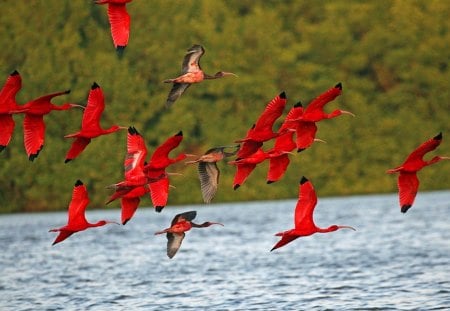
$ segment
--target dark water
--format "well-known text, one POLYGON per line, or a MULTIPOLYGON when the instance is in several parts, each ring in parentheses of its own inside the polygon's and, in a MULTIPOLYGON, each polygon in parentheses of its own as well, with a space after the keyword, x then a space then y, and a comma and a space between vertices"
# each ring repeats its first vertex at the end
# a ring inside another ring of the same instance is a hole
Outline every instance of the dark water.
MULTIPOLYGON (((268 252, 277 241, 273 233, 292 228, 295 201, 284 201, 188 206, 165 209, 160 215, 147 208, 140 208, 134 218, 125 226, 110 225, 77 233, 62 243, 51 247, 56 234, 47 232, 51 228, 66 224, 66 213, 10 215, 0 217, 0 310, 439 310, 450 309, 450 192, 419 193, 415 205, 405 214, 400 213, 395 195, 366 196, 319 199, 315 217, 317 225, 324 227, 334 224, 353 225, 358 231, 345 230, 301 238, 274 252, 268 252), (217 226, 204 229, 194 229, 188 233, 178 254, 170 261, 165 254, 166 236, 153 236, 154 231, 167 227, 175 213, 192 209, 198 210, 197 221, 221 221, 226 227, 217 226)), ((119 211, 87 211, 87 218, 92 222, 102 218, 119 221, 119 211)))

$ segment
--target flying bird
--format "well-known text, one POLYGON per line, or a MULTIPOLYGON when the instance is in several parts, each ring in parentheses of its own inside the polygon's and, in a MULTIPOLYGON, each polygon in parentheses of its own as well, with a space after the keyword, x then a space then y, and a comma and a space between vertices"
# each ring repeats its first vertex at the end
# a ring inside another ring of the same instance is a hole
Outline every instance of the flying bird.
POLYGON ((238 159, 247 157, 258 150, 262 146, 264 142, 274 138, 291 129, 284 129, 280 132, 274 132, 272 128, 274 123, 283 113, 287 100, 285 92, 283 91, 269 102, 262 113, 261 113, 256 122, 248 132, 245 138, 235 141, 238 143, 242 143, 240 149, 237 154, 238 159))
POLYGON ((236 76, 236 74, 229 72, 220 71, 212 76, 207 74, 202 71, 200 64, 200 58, 205 52, 204 48, 200 45, 194 45, 188 49, 183 61, 181 75, 175 78, 171 79, 167 79, 162 82, 167 83, 173 83, 172 89, 170 91, 166 103, 166 107, 170 107, 186 90, 191 84, 196 83, 202 82, 203 80, 216 79, 231 75, 236 76))
POLYGON ((317 196, 312 184, 306 177, 302 177, 300 181, 299 190, 299 195, 295 210, 294 220, 295 228, 287 231, 277 233, 275 236, 280 236, 281 240, 270 250, 272 251, 283 246, 300 237, 307 236, 317 233, 322 233, 333 232, 345 228, 355 230, 352 226, 332 225, 327 228, 320 228, 315 225, 313 218, 313 214, 317 201, 317 196))
POLYGON ((205 222, 201 224, 197 224, 191 221, 196 217, 197 212, 195 211, 183 212, 185 213, 178 214, 172 219, 171 227, 155 233, 155 235, 166 233, 167 241, 167 255, 169 258, 173 258, 177 252, 180 247, 183 240, 185 236, 185 232, 190 230, 192 228, 201 228, 208 227, 215 224, 223 226, 223 224, 216 222, 205 222))
POLYGON ((253 171, 258 164, 263 162, 264 160, 269 159, 277 158, 282 161, 280 155, 291 153, 287 151, 280 151, 273 149, 265 153, 260 147, 256 152, 247 157, 234 160, 235 161, 229 161, 228 164, 236 165, 236 171, 233 183, 233 189, 236 190, 246 181, 248 177, 253 171))
POLYGON ((52 245, 54 245, 65 240, 73 234, 77 232, 85 230, 89 228, 103 226, 110 223, 116 223, 111 221, 101 220, 96 223, 90 223, 86 220, 85 216, 85 212, 86 208, 89 203, 89 199, 87 189, 85 185, 79 180, 77 180, 74 187, 72 194, 72 198, 68 210, 68 221, 66 225, 62 227, 49 230, 49 232, 59 232, 58 236, 57 236, 52 245))
POLYGON ((81 126, 81 130, 78 132, 64 136, 66 138, 75 138, 75 140, 72 144, 66 156, 65 163, 66 163, 78 157, 91 141, 90 140, 99 136, 109 134, 127 128, 122 126, 114 125, 107 129, 102 129, 100 125, 100 119, 105 107, 104 96, 100 86, 95 82, 94 82, 89 93, 86 107, 83 114, 81 126))
POLYGON ((96 0, 95 3, 100 5, 104 4, 108 4, 107 12, 110 25, 111 33, 114 46, 119 55, 121 55, 128 44, 130 31, 130 23, 131 19, 128 13, 125 5, 133 0, 96 0))
POLYGON ((433 157, 430 161, 425 161, 423 158, 425 154, 434 150, 439 146, 442 140, 442 133, 439 134, 423 143, 410 154, 403 163, 402 165, 392 169, 387 170, 388 174, 399 173, 398 181, 399 201, 402 213, 406 213, 413 204, 418 190, 419 184, 417 173, 419 171, 424 167, 438 162, 442 160, 450 160, 450 157, 438 156, 433 157))
POLYGON ((227 157, 235 155, 239 147, 239 145, 235 146, 225 146, 215 147, 207 150, 205 154, 198 158, 197 160, 184 162, 187 164, 191 164, 198 163, 198 174, 200 181, 202 196, 205 203, 210 203, 214 197, 217 191, 219 181, 220 171, 217 165, 217 162, 222 160, 227 157), (231 152, 226 152, 225 149, 227 148, 236 148, 236 150, 231 152))
POLYGON ((37 158, 44 145, 45 137, 45 128, 46 128, 43 117, 51 112, 55 110, 59 111, 64 110, 68 110, 76 107, 84 109, 81 105, 69 103, 65 103, 61 105, 54 105, 51 101, 53 98, 70 93, 70 90, 45 95, 32 100, 23 105, 18 112, 25 112, 25 117, 23 122, 24 136, 24 144, 27 155, 30 161, 32 161, 37 158))
POLYGON ((180 130, 178 133, 170 137, 163 143, 156 148, 151 157, 149 162, 144 167, 144 173, 151 179, 156 179, 163 175, 164 177, 154 182, 150 183, 151 199, 156 212, 161 212, 166 205, 168 200, 169 188, 169 180, 168 175, 171 175, 165 171, 168 166, 183 160, 189 155, 182 152, 174 158, 169 158, 169 153, 177 147, 178 147, 183 138, 183 134, 180 130))
POLYGON ((16 69, 8 77, 0 92, 0 152, 7 147, 10 142, 12 135, 14 130, 15 124, 14 120, 12 116, 13 113, 23 112, 22 108, 17 103, 15 98, 22 85, 22 80, 20 75, 16 69))
POLYGON ((323 110, 325 105, 333 100, 342 93, 342 84, 338 83, 332 88, 326 91, 318 96, 312 100, 304 110, 303 114, 301 118, 304 121, 316 122, 320 121, 324 119, 328 119, 336 117, 342 114, 346 114, 350 115, 355 116, 354 114, 348 111, 338 109, 328 114, 323 110))

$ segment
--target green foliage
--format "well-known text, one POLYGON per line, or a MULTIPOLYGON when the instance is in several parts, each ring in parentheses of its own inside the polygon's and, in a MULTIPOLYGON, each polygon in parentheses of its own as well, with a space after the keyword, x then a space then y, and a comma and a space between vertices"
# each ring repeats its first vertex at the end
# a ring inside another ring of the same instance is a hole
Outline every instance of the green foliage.
MULTIPOLYGON (((56 99, 55 103, 71 102, 85 105, 90 86, 95 81, 102 87, 106 98, 106 107, 102 121, 104 128, 114 124, 135 126, 146 138, 150 152, 168 137, 182 130, 185 138, 174 154, 182 151, 201 154, 212 146, 233 144, 236 139, 242 138, 269 101, 283 90, 288 94, 288 109, 300 100, 303 104, 339 82, 343 82, 344 92, 327 109, 340 108, 354 112, 357 117, 344 116, 319 123, 317 137, 327 141, 293 156, 287 173, 281 181, 266 186, 267 163, 258 166, 243 186, 235 192, 231 187, 235 168, 222 161, 220 187, 214 202, 289 198, 296 197, 298 180, 303 174, 313 181, 320 195, 339 195, 396 191, 396 177, 385 174, 386 169, 399 165, 411 150, 427 139, 442 131, 445 139, 436 154, 450 155, 450 103, 449 80, 450 4, 445 1, 241 1, 134 1, 127 6, 132 19, 130 41, 122 58, 118 58, 112 45, 105 6, 99 6, 87 1, 19 1, 7 0, 2 2, 0 68, 2 84, 10 72, 17 69, 23 77, 23 87, 17 98, 20 104, 44 94, 70 89, 71 93, 56 99), (193 44, 202 44, 206 50, 201 63, 204 70, 211 75, 220 70, 235 72, 239 77, 204 82, 193 86, 168 110, 163 106, 171 86, 161 81, 179 75, 184 52, 193 44)), ((16 126, 12 141, 0 155, 0 212, 36 211, 66 209, 75 180, 80 179, 88 185, 92 206, 102 208, 109 194, 105 186, 123 179, 123 160, 126 149, 126 132, 122 131, 95 139, 79 157, 69 164, 62 163, 72 140, 62 137, 79 129, 81 110, 52 112, 45 117, 47 127, 45 148, 34 162, 28 161, 23 146, 22 115, 15 116, 16 126)), ((184 174, 170 178, 176 189, 171 190, 168 204, 201 203, 196 167, 179 164, 168 170, 184 174)), ((421 172, 421 190, 448 188, 448 163, 440 163, 421 172)), ((145 197, 141 205, 151 205, 150 200, 145 197)))

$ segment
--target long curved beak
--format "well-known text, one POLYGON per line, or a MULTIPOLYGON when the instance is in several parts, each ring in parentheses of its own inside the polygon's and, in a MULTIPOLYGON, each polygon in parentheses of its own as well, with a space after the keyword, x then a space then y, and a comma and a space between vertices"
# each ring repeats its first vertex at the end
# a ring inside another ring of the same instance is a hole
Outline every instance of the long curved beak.
POLYGON ((84 106, 77 104, 70 104, 71 107, 76 107, 80 108, 84 110, 86 108, 84 106))
POLYGON ((198 156, 194 154, 190 154, 186 153, 184 154, 188 157, 196 157, 198 156))
POLYGON ((355 116, 356 115, 351 112, 343 110, 341 110, 342 115, 343 114, 347 114, 352 116, 355 117, 355 116))
POLYGON ((210 222, 211 225, 215 224, 219 225, 224 226, 222 223, 214 222, 210 222))
POLYGON ((356 231, 356 229, 350 226, 339 226, 337 227, 341 229, 343 228, 352 229, 350 230, 356 231))
POLYGON ((120 224, 114 221, 106 221, 107 224, 113 224, 120 225, 120 224))
POLYGON ((223 75, 226 76, 233 76, 237 77, 239 76, 235 74, 230 72, 223 72, 223 75))
POLYGON ((450 160, 450 157, 443 156, 439 158, 442 160, 450 160))
POLYGON ((327 142, 321 139, 315 138, 314 141, 315 142, 327 143, 327 142))

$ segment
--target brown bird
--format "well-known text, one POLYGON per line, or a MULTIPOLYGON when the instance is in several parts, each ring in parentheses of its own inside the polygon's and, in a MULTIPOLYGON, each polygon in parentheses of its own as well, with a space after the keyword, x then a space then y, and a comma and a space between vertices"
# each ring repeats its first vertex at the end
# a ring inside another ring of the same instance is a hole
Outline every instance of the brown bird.
POLYGON ((166 107, 170 107, 186 90, 191 84, 196 83, 202 82, 204 80, 212 79, 216 79, 231 75, 236 76, 236 74, 229 72, 220 71, 212 76, 204 73, 200 66, 200 58, 205 52, 204 48, 200 45, 194 45, 188 49, 183 61, 182 66, 182 74, 176 78, 164 80, 163 83, 173 83, 172 89, 170 91, 166 103, 166 107))
POLYGON ((214 197, 217 191, 219 181, 220 171, 217 165, 217 162, 223 160, 224 158, 232 156, 236 154, 240 145, 234 146, 224 146, 216 147, 209 149, 206 153, 196 160, 184 162, 187 164, 191 164, 198 163, 198 174, 200 182, 202 195, 203 199, 205 203, 210 203, 214 197), (238 148, 232 152, 225 152, 225 148, 238 148))
POLYGON ((201 224, 197 224, 191 221, 196 217, 197 212, 195 211, 183 212, 185 213, 178 214, 174 217, 171 223, 171 227, 155 233, 155 235, 166 233, 167 241, 167 255, 169 258, 173 258, 177 252, 180 247, 183 240, 185 236, 185 232, 190 230, 192 227, 199 228, 208 227, 215 224, 223 226, 223 224, 216 222, 205 222, 201 224))

